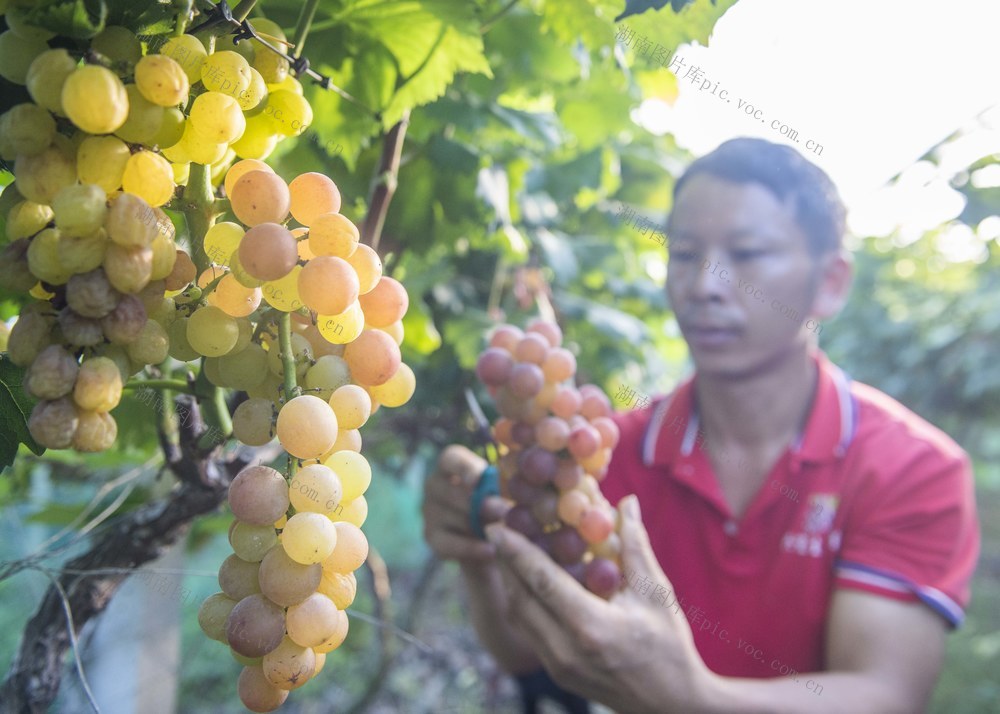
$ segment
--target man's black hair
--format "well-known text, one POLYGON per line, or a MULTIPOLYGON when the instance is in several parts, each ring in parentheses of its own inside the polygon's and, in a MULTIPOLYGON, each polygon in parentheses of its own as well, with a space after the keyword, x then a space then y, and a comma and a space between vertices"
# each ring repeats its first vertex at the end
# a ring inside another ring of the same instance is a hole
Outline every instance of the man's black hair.
POLYGON ((755 138, 737 138, 726 141, 713 151, 693 162, 676 182, 673 189, 674 202, 685 184, 696 175, 706 174, 736 183, 758 183, 770 190, 781 202, 790 201, 793 208, 795 220, 808 237, 810 253, 821 255, 840 248, 845 228, 846 210, 832 181, 822 169, 809 161, 791 147, 755 138))

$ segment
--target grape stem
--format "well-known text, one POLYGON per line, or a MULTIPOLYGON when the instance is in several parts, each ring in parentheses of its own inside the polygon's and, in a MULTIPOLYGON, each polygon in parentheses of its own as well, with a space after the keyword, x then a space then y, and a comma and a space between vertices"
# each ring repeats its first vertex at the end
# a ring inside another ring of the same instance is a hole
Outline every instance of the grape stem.
POLYGON ((318 0, 306 0, 302 7, 292 39, 293 44, 295 48, 295 57, 302 57, 303 47, 308 35, 318 4, 318 0))
POLYGON ((284 374, 284 386, 286 402, 299 395, 301 391, 297 385, 294 354, 291 341, 291 313, 283 313, 278 321, 279 331, 279 344, 282 366, 284 374))
POLYGON ((181 380, 161 379, 155 380, 132 380, 123 385, 123 389, 167 389, 187 394, 194 395, 195 392, 186 381, 181 380))

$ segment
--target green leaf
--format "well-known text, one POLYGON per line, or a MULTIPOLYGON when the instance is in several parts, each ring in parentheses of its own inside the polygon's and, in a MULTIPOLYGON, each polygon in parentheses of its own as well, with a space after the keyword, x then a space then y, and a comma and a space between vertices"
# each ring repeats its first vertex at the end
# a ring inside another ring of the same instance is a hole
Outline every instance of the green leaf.
POLYGON ((0 357, 0 471, 12 464, 16 455, 19 444, 23 443, 37 455, 41 455, 46 450, 32 438, 28 429, 27 422, 34 403, 24 392, 22 388, 24 369, 13 364, 5 352, 0 357))
POLYGON ((615 41, 614 19, 623 9, 623 0, 547 0, 543 6, 544 20, 543 28, 552 31, 561 42, 572 43, 579 40, 592 49, 610 45, 615 41))
POLYGON ((61 35, 82 39, 91 38, 104 28, 107 16, 107 7, 104 0, 43 0, 24 12, 23 17, 28 24, 46 29, 61 35))
POLYGON ((421 299, 410 303, 409 309, 402 319, 404 331, 404 346, 409 349, 419 354, 428 355, 440 348, 442 341, 441 336, 434 324, 427 306, 421 299))

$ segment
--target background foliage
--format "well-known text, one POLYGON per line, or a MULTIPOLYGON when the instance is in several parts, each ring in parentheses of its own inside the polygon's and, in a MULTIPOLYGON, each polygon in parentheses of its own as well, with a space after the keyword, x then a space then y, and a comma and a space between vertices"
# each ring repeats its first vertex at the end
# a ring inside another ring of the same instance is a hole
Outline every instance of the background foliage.
MULTIPOLYGON (((407 648, 378 696, 385 707, 419 701, 430 709, 454 702, 511 702, 509 690, 489 685, 490 668, 463 625, 454 570, 418 570, 427 560, 418 513, 422 481, 442 443, 469 440, 462 393, 486 328, 498 320, 520 321, 537 312, 556 315, 578 355, 582 378, 599 383, 613 396, 623 384, 647 395, 669 390, 688 370, 686 351, 663 295, 665 248, 615 216, 629 205, 659 224, 669 209, 672 182, 691 158, 669 136, 655 137, 631 122, 630 114, 645 98, 673 99, 677 83, 667 68, 651 66, 616 43, 615 17, 671 50, 688 41, 707 44, 713 24, 736 1, 515 0, 333 0, 320 2, 305 51, 312 65, 356 98, 362 107, 315 85, 306 87, 316 119, 299 141, 283 143, 269 161, 285 177, 316 169, 333 176, 345 196, 344 214, 361 220, 387 131, 411 109, 398 184, 380 246, 389 273, 404 281, 411 295, 403 357, 418 373, 415 400, 394 414, 379 413, 366 430, 366 451, 378 465, 366 531, 391 572, 396 621, 432 645, 432 653, 407 648), (432 673, 439 699, 425 702, 432 673)), ((1000 483, 1000 365, 994 357, 1000 338, 1000 317, 991 300, 997 295, 1000 242, 981 228, 976 257, 953 263, 941 244, 956 227, 950 223, 905 246, 898 236, 856 236, 857 277, 852 300, 842 315, 824 327, 820 345, 857 379, 879 387, 946 430, 973 454, 983 492, 984 522, 1000 505, 985 489, 1000 483)), ((47 534, 73 519, 104 482, 156 452, 155 407, 127 399, 117 411, 121 444, 113 454, 94 457, 48 453, 41 462, 26 450, 0 481, 5 520, 47 534)), ((997 533, 991 530, 967 627, 951 641, 950 665, 939 691, 940 710, 979 711, 999 693, 986 674, 1000 663, 997 533)), ((216 648, 202 648, 192 607, 184 607, 182 710, 235 711, 231 684, 238 667, 216 648)), ((103 23, 125 22, 146 33, 165 30, 173 11, 170 2, 37 2, 37 16, 83 37, 103 23)), ((305 712, 311 699, 340 704, 360 695, 376 661, 380 630, 360 624, 324 673, 327 690, 308 687, 293 698, 305 712)), ((202 572, 216 569, 228 519, 222 514, 199 521, 189 539, 188 565, 202 572)), ((996 212, 1000 189, 974 189, 965 172, 952 182, 969 200, 958 221, 973 231, 996 212)), ((125 512, 169 488, 170 476, 145 470, 116 509, 125 512)), ((0 667, 7 666, 18 624, 31 609, 3 607, 0 631, 0 667)), ((263 0, 254 12, 293 28, 301 0, 263 0)), ((24 555, 16 531, 5 534, 3 560, 24 555)), ((209 578, 187 578, 196 596, 215 590, 209 578)), ((372 613, 374 599, 366 590, 353 609, 372 613)), ((0 599, 11 601, 17 581, 0 581, 0 599)), ((0 305, 3 317, 14 315, 18 306, 9 300, 0 305)), ((3 103, 21 101, 6 84, 3 103)), ((998 158, 986 157, 969 170, 980 170, 998 158)))

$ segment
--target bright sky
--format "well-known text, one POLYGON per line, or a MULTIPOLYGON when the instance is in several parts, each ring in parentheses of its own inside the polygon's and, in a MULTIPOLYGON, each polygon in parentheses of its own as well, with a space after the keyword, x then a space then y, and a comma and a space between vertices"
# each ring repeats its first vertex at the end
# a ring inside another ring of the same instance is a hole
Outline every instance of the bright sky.
MULTIPOLYGON (((996 36, 1000 25, 1000 3, 996 0, 953 0, 949 3, 909 0, 739 0, 716 25, 709 47, 682 46, 676 54, 687 63, 679 73, 680 95, 672 108, 658 101, 645 102, 635 119, 658 133, 668 131, 697 156, 706 153, 728 138, 748 135, 791 143, 770 125, 773 119, 798 131, 797 148, 832 176, 850 210, 849 225, 856 233, 882 235, 897 227, 910 239, 958 215, 965 200, 946 184, 953 174, 980 157, 1000 151, 1000 56, 996 36), (930 148, 962 127, 970 132, 952 151, 941 173, 931 163, 914 164, 930 148), (683 77, 691 65, 698 65, 711 84, 704 90, 683 77), (884 183, 902 171, 901 187, 889 191, 884 183), (808 139, 822 146, 821 156, 807 150, 808 139), (725 101, 718 96, 728 89, 725 101)), ((976 180, 1000 184, 1000 176, 984 175, 976 180)))

